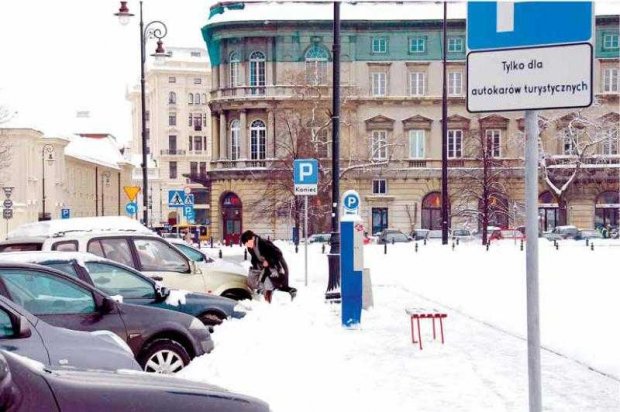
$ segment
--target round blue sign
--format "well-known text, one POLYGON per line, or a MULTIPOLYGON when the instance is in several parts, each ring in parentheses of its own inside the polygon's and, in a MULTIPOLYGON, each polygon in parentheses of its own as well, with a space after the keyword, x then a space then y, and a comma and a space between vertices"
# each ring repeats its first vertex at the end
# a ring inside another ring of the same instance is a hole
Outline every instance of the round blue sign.
POLYGON ((360 206, 360 199, 359 195, 356 191, 352 190, 348 190, 348 191, 344 193, 342 200, 343 204, 343 207, 345 214, 357 214, 359 210, 360 206))
POLYGON ((137 212, 138 207, 137 203, 133 202, 130 202, 126 204, 125 209, 127 214, 130 215, 135 215, 137 212))

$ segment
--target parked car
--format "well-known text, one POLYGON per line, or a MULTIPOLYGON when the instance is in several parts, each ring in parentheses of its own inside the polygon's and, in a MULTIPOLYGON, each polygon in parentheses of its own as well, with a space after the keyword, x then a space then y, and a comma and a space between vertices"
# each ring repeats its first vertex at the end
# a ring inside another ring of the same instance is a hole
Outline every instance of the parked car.
POLYGON ((5 262, 35 263, 62 271, 91 285, 111 296, 119 296, 123 297, 123 302, 177 311, 197 317, 207 326, 211 327, 221 324, 226 318, 242 318, 245 314, 245 310, 234 300, 218 296, 170 289, 163 287, 151 278, 142 274, 134 269, 116 262, 89 253, 75 252, 14 252, 0 255, 0 259, 5 262))
POLYGON ((423 240, 428 238, 429 230, 427 229, 416 229, 411 232, 411 236, 413 240, 423 240))
POLYGON ((235 273, 246 276, 248 270, 238 263, 226 261, 222 259, 215 259, 209 256, 197 247, 190 245, 182 239, 168 239, 168 241, 178 249, 189 259, 198 262, 203 262, 210 270, 231 273, 235 273))
POLYGON ((429 230, 427 235, 427 239, 430 240, 437 240, 437 239, 441 240, 442 238, 442 230, 429 230))
POLYGON ((377 243, 383 244, 388 243, 406 242, 410 242, 412 239, 408 236, 399 230, 395 229, 386 229, 379 233, 377 243))
POLYGON ((545 234, 545 237, 550 241, 568 239, 574 239, 578 236, 579 230, 576 226, 570 225, 564 225, 560 226, 556 226, 550 233, 545 234))
POLYGON ((252 298, 252 291, 247 285, 247 274, 232 272, 216 266, 210 266, 204 262, 196 262, 189 259, 173 245, 134 220, 124 217, 107 217, 79 218, 54 220, 25 224, 10 232, 7 240, 0 242, 0 252, 19 251, 74 251, 89 252, 122 263, 150 276, 162 277, 165 287, 184 289, 194 292, 206 292, 239 300, 252 298))
POLYGON ((127 344, 115 334, 109 331, 101 331, 97 333, 80 332, 53 326, 41 320, 5 297, 0 296, 0 349, 9 351, 38 361, 50 367, 72 367, 92 369, 126 369, 141 370, 140 365, 136 362, 133 353, 127 344))
POLYGON ((74 330, 87 331, 108 330, 114 332, 128 344, 142 368, 146 371, 161 373, 173 373, 183 368, 193 358, 210 352, 214 345, 208 330, 200 320, 185 314, 156 308, 120 303, 85 282, 57 270, 39 265, 7 262, 0 264, 0 294, 10 299, 49 324, 74 330))
POLYGON ((331 238, 331 233, 320 233, 318 234, 314 234, 309 236, 308 241, 308 243, 329 243, 331 238))
POLYGON ((169 376, 162 376, 131 371, 119 371, 115 372, 72 370, 49 370, 38 362, 3 351, 0 351, 0 411, 58 411, 63 412, 100 411, 128 412, 137 410, 152 411, 177 411, 248 412, 269 412, 269 407, 265 402, 248 396, 237 394, 215 386, 181 379, 169 376))
POLYGON ((509 239, 524 240, 525 238, 524 233, 516 228, 514 229, 503 229, 500 231, 501 239, 509 239))
POLYGON ((575 238, 575 240, 598 239, 603 239, 603 236, 601 232, 597 230, 593 229, 588 229, 590 230, 580 230, 575 238))
POLYGON ((473 241, 475 238, 472 233, 469 229, 455 229, 450 231, 450 237, 453 239, 458 239, 460 243, 461 242, 466 242, 473 241))

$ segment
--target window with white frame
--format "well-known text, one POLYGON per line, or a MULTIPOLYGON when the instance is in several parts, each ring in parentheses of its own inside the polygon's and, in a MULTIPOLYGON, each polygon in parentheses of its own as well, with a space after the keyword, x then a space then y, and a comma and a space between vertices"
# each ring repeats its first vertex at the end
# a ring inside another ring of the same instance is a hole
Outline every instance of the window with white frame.
POLYGON ((172 76, 170 76, 168 80, 169 83, 176 83, 176 77, 172 76))
POLYGON ((409 52, 412 53, 424 53, 426 49, 426 37, 424 36, 415 36, 409 39, 409 52))
POLYGON ((605 68, 603 71, 603 92, 609 93, 610 92, 619 92, 618 79, 619 68, 605 68))
POLYGON ((387 38, 385 37, 373 37, 372 40, 372 46, 371 50, 373 54, 383 54, 387 53, 387 38))
POLYGON ((239 53, 233 51, 230 55, 229 60, 230 72, 229 76, 230 82, 230 87, 237 87, 239 84, 239 80, 240 60, 239 53))
POLYGON ((265 55, 259 51, 255 51, 251 53, 249 61, 249 84, 252 89, 251 90, 252 94, 264 94, 265 78, 265 65, 266 60, 265 55))
POLYGON ((265 123, 261 120, 256 120, 252 122, 250 130, 251 160, 261 160, 266 158, 266 130, 265 123))
POLYGON ((448 132, 448 158, 462 158, 462 149, 463 131, 459 129, 449 129, 448 132))
POLYGON ((616 129, 607 131, 607 137, 603 140, 602 145, 602 154, 610 156, 614 155, 618 155, 619 153, 620 140, 619 139, 620 135, 619 131, 616 129))
POLYGON ((462 71, 452 71, 448 73, 448 95, 453 96, 461 96, 463 92, 463 84, 462 79, 463 75, 462 71))
POLYGON ((619 47, 619 34, 615 33, 605 33, 603 36, 603 48, 606 50, 611 50, 618 49, 619 47))
POLYGON ((202 83, 202 79, 200 78, 194 78, 194 84, 200 84, 202 83))
POLYGON ((419 71, 413 71, 409 73, 409 96, 421 96, 425 94, 426 73, 419 71))
POLYGON ((374 160, 387 160, 387 131, 383 130, 372 130, 371 145, 371 158, 374 160))
POLYGON ((239 159, 240 155, 240 121, 236 119, 231 122, 230 131, 231 156, 231 160, 235 160, 239 159))
POLYGON ((169 113, 169 126, 176 126, 176 113, 169 113))
POLYGON ((196 92, 194 100, 194 104, 199 104, 201 103, 200 99, 200 95, 201 94, 197 93, 196 92))
POLYGON ((385 179, 374 179, 372 182, 372 193, 376 195, 383 195, 387 194, 387 183, 385 179))
POLYGON ((485 131, 486 143, 486 149, 488 156, 496 158, 501 157, 501 130, 497 129, 488 129, 485 131))
POLYGON ((202 104, 205 105, 206 105, 207 101, 207 98, 205 93, 203 93, 202 96, 202 104))
POLYGON ((415 159, 421 159, 425 157, 425 131, 421 129, 416 129, 412 130, 409 130, 409 157, 415 159))
POLYGON ((176 93, 174 91, 170 91, 172 92, 169 92, 169 96, 168 103, 172 105, 175 104, 176 104, 176 93))
POLYGON ((326 49, 318 45, 314 45, 308 49, 305 55, 306 81, 311 84, 314 85, 324 84, 327 79, 327 66, 329 55, 326 49))
POLYGON ((448 52, 454 53, 457 52, 463 52, 464 50, 464 41, 462 37, 448 37, 448 52))
POLYGON ((193 93, 189 93, 188 96, 188 104, 194 104, 194 97, 193 93))
POLYGON ((387 73, 384 71, 376 71, 371 73, 371 92, 372 96, 386 96, 386 91, 387 73))

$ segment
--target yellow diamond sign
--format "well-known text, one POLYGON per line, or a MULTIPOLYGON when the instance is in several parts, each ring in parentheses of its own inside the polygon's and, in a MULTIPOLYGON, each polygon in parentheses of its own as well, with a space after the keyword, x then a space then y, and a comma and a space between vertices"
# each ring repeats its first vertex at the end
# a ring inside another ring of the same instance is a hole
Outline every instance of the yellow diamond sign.
POLYGON ((123 188, 125 193, 127 196, 130 202, 134 202, 136 197, 140 190, 141 190, 139 186, 124 186, 123 188))

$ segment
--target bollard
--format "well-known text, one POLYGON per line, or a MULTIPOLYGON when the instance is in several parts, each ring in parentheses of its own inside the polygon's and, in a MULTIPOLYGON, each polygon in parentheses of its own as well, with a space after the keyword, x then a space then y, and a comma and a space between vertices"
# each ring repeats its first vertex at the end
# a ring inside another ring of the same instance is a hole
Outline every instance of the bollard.
POLYGON ((415 242, 415 251, 417 254, 418 250, 418 244, 419 243, 415 242))
POLYGON ((557 250, 557 247, 558 243, 556 239, 554 239, 554 248, 555 246, 557 250))
POLYGON ((221 259, 223 257, 222 253, 222 249, 219 249, 219 258, 221 259))
POLYGON ((210 247, 213 248, 213 237, 211 237, 210 240, 210 247))
POLYGON ((387 242, 385 242, 384 245, 384 254, 387 254, 387 242))
POLYGON ((586 238, 586 247, 590 246, 589 245, 589 238, 586 238))
POLYGON ((458 237, 456 240, 456 245, 460 245, 459 244, 460 239, 458 237))
POLYGON ((594 251, 594 243, 593 242, 591 243, 590 244, 591 251, 594 251))
POLYGON ((295 253, 298 253, 298 244, 295 244, 295 253))
POLYGON ((520 241, 520 251, 523 251, 524 249, 524 242, 522 238, 520 241))
POLYGON ((325 252, 325 243, 322 243, 321 252, 323 255, 325 252))
POLYGON ((452 245, 452 249, 454 252, 455 248, 455 243, 453 239, 452 245))
POLYGON ((489 250, 490 242, 489 240, 486 245, 486 251, 488 251, 489 250))
POLYGON ((555 245, 556 250, 559 250, 559 244, 556 240, 555 245))
POLYGON ((247 249, 245 249, 244 252, 244 261, 247 261, 247 249))
POLYGON ((395 242, 395 240, 393 237, 391 242, 393 246, 395 242))
POLYGON ((426 245, 427 244, 427 240, 426 237, 423 241, 423 244, 426 245))

